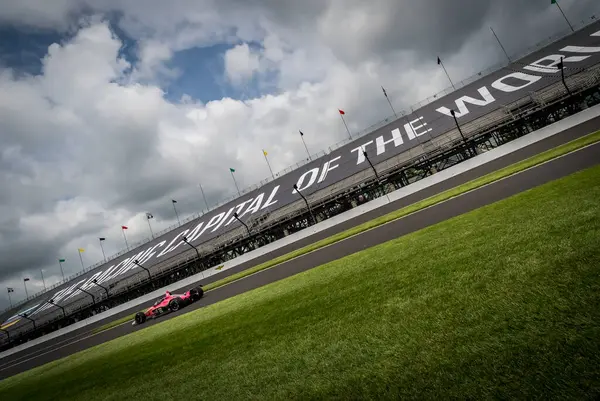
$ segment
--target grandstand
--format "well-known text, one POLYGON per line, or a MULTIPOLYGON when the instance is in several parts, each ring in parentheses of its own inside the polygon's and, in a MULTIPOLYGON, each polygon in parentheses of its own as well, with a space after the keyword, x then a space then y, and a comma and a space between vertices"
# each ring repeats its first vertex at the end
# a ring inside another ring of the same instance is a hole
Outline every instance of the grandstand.
MULTIPOLYGON (((600 62, 584 68, 571 69, 563 82, 555 76, 535 92, 523 92, 519 98, 507 104, 498 104, 497 108, 460 126, 462 134, 456 126, 435 137, 424 136, 416 138, 416 145, 400 153, 374 164, 372 169, 367 163, 359 172, 333 183, 316 184, 306 195, 315 223, 302 197, 281 207, 268 207, 245 221, 250 231, 240 225, 193 248, 181 247, 179 253, 168 258, 146 266, 150 273, 150 277, 144 269, 131 269, 127 275, 98 286, 92 294, 83 293, 38 314, 32 322, 27 316, 9 328, 10 342, 8 335, 0 339, 3 349, 56 330, 162 287, 221 264, 251 250, 256 249, 318 222, 332 217, 357 206, 364 198, 374 199, 473 157, 582 110, 600 103, 600 62)), ((35 294, 23 304, 25 308, 48 301, 49 293, 35 294)), ((397 120, 407 121, 407 115, 389 119, 376 126, 378 130, 397 120)), ((350 142, 357 146, 361 144, 360 138, 370 134, 373 130, 361 133, 350 142)), ((83 274, 95 269, 97 264, 68 279, 71 283, 83 274)), ((2 321, 16 313, 14 309, 5 311, 2 321)), ((276 176, 282 176, 292 171, 287 169, 276 176)), ((117 259, 123 252, 110 258, 117 259)), ((298 163, 298 168, 308 163, 298 163)), ((345 163, 356 163, 354 159, 345 163)), ((342 146, 351 141, 343 141, 342 146)), ((265 180, 263 185, 273 180, 265 180)))

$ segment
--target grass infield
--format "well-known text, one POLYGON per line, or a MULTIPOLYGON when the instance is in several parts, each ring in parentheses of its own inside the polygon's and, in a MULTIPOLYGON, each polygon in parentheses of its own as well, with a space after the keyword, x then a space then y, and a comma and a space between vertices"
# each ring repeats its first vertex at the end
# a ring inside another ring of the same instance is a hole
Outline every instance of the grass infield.
MULTIPOLYGON (((347 230, 261 264, 224 278, 204 286, 205 291, 209 291, 225 285, 255 273, 272 267, 347 238, 378 226, 387 223, 436 204, 504 178, 589 145, 600 141, 600 130, 572 141, 486 175, 436 195, 413 204, 347 230)), ((129 315, 92 330, 92 333, 97 333, 119 325, 134 319, 135 313, 129 315)))
POLYGON ((0 382, 0 400, 136 400, 193 399, 230 400, 438 398, 483 399, 592 399, 600 397, 600 275, 600 165, 344 258, 113 340, 0 382))

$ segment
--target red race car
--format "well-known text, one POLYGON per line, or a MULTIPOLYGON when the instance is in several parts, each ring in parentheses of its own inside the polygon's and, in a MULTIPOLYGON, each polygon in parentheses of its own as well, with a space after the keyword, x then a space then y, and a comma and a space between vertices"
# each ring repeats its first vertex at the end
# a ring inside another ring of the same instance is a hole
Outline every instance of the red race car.
POLYGON ((149 308, 144 312, 138 312, 135 316, 135 324, 143 324, 148 318, 155 318, 161 316, 170 312, 174 312, 178 310, 182 307, 186 306, 202 298, 204 294, 204 291, 201 285, 199 287, 193 288, 183 294, 172 294, 168 291, 166 291, 165 295, 159 299, 149 308))

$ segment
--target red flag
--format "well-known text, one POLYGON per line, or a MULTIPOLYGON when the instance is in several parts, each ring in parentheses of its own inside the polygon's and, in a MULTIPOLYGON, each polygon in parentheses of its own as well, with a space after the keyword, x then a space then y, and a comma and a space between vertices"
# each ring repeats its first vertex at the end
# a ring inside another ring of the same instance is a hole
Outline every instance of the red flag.
POLYGON ((338 110, 341 115, 345 115, 345 112, 342 110, 340 109, 338 110))
POLYGON ((124 230, 129 228, 126 226, 122 226, 122 230, 123 228, 124 230))

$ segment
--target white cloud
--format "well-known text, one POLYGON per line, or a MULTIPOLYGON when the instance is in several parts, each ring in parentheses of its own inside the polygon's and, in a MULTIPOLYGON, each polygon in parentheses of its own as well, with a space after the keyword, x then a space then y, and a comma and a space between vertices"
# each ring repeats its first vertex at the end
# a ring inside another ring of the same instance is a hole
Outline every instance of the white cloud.
POLYGON ((260 65, 259 54, 253 50, 245 42, 232 48, 227 51, 224 56, 225 62, 225 72, 228 78, 236 85, 252 78, 255 72, 259 71, 260 65))

